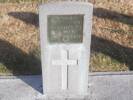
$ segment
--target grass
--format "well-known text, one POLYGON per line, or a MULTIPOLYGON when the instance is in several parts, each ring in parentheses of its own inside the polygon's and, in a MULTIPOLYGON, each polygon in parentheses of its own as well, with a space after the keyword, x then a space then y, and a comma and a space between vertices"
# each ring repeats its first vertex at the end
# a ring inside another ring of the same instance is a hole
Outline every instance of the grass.
POLYGON ((115 59, 111 58, 111 57, 101 53, 94 53, 91 58, 91 62, 92 61, 90 66, 90 70, 96 72, 100 72, 98 71, 103 72, 108 72, 111 71, 109 72, 116 71, 127 71, 128 69, 128 68, 125 64, 121 63, 115 59))
POLYGON ((33 75, 39 74, 41 73, 40 58, 37 54, 34 54, 37 52, 34 52, 30 54, 26 54, 19 50, 20 49, 16 50, 12 48, 9 49, 13 49, 10 51, 14 50, 16 52, 11 52, 6 50, 2 56, 1 55, 0 62, 1 62, 0 65, 0 74, 3 74, 1 73, 5 74, 5 73, 9 74, 18 75, 28 75, 35 74, 33 75))
POLYGON ((31 2, 46 2, 48 0, 0 0, 0 3, 18 3, 31 2))
POLYGON ((39 45, 39 35, 38 28, 31 24, 38 23, 38 18, 36 13, 34 14, 32 13, 37 11, 37 3, 25 3, 27 4, 21 3, 6 3, 0 5, 0 15, 3 17, 0 17, 0 59, 0 75, 3 74, 23 75, 28 75, 32 74, 36 75, 37 74, 41 74, 41 69, 39 45), (9 13, 13 13, 16 18, 10 15, 9 14, 9 13))
POLYGON ((0 73, 13 73, 9 70, 8 70, 4 64, 0 63, 0 73))
POLYGON ((133 20, 132 5, 133 1, 132 0, 128 0, 128 2, 127 2, 123 0, 119 1, 120 0, 93 0, 95 1, 94 4, 95 10, 94 8, 93 27, 92 47, 91 60, 91 66, 90 70, 94 72, 104 72, 113 71, 133 71, 133 61, 132 63, 133 55, 133 20))
MULTIPOLYGON (((40 54, 38 33, 38 17, 37 13, 38 9, 38 3, 30 4, 21 4, 21 2, 41 2, 38 0, 0 0, 1 3, 7 3, 7 5, 0 6, 1 7, 0 12, 0 22, 1 20, 0 27, 0 73, 11 73, 15 75, 24 74, 37 74, 41 73, 40 68, 40 54), (8 2, 12 2, 12 5, 8 5, 7 1, 8 2), (13 16, 11 16, 7 14, 11 12, 13 16), (13 3, 17 3, 16 2, 20 4, 13 4, 13 3)), ((113 71, 124 71, 133 70, 133 61, 132 63, 133 55, 133 26, 131 21, 132 17, 131 15, 132 11, 130 6, 131 2, 128 7, 127 3, 115 2, 115 0, 96 0, 94 4, 95 9, 94 10, 95 13, 93 17, 93 27, 92 46, 90 71, 96 72, 100 71, 101 72, 106 71, 104 72, 113 71)))

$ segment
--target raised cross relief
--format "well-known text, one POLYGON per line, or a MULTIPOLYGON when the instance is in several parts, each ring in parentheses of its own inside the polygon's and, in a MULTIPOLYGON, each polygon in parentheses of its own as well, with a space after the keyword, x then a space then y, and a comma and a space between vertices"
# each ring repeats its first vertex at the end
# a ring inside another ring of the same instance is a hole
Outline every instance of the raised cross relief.
POLYGON ((54 60, 52 61, 52 65, 56 65, 57 67, 57 65, 62 67, 62 88, 63 90, 67 90, 68 88, 68 70, 69 66, 73 66, 78 65, 78 60, 70 60, 69 57, 69 50, 62 50, 61 53, 61 60, 54 60))

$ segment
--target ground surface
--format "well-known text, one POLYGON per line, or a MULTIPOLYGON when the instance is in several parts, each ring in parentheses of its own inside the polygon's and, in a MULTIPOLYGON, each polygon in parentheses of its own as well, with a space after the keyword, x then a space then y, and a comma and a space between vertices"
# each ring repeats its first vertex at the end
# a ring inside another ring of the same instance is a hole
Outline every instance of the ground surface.
POLYGON ((127 0, 95 0, 93 1, 94 5, 94 15, 93 19, 92 46, 91 68, 92 71, 121 71, 132 70, 133 68, 133 11, 132 13, 133 7, 133 1, 131 0, 125 1, 127 0))
MULTIPOLYGON (((90 0, 94 5, 93 27, 92 34, 91 57, 91 65, 90 70, 93 71, 122 71, 133 70, 133 11, 133 1, 131 0, 90 0)), ((5 74, 5 73, 17 75, 20 74, 39 74, 41 73, 40 50, 39 39, 38 12, 38 3, 25 3, 24 4, 25 0, 12 0, 14 1, 9 0, 7 1, 14 2, 23 1, 23 4, 22 2, 16 3, 8 3, 4 0, 5 3, 1 3, 0 6, 0 73, 5 74)), ((30 0, 33 1, 37 1, 35 0, 30 0)))
POLYGON ((35 98, 39 97, 42 93, 42 84, 41 77, 39 76, 29 76, 25 77, 11 77, 1 78, 0 81, 0 100, 36 100, 35 98))
MULTIPOLYGON (((105 76, 105 74, 95 74, 91 75, 90 79, 89 83, 90 81, 89 87, 90 93, 88 93, 90 99, 86 99, 89 100, 132 100, 133 96, 133 74, 125 75, 127 74, 119 75, 117 72, 117 75, 109 73, 108 75, 107 72, 105 76)), ((42 85, 41 76, 20 76, 22 77, 13 78, 15 77, 10 77, 6 78, 2 77, 0 79, 0 100, 43 100, 44 96, 42 94, 42 85)), ((70 99, 71 100, 83 100, 81 99, 70 99)), ((66 100, 67 99, 57 99, 58 100, 66 100)), ((56 99, 52 99, 52 100, 56 100, 56 99)), ((70 100, 68 99, 67 100, 70 100)))
POLYGON ((91 95, 91 99, 89 100, 132 100, 133 98, 133 74, 127 75, 129 74, 116 73, 112 74, 114 73, 109 73, 103 74, 103 73, 100 75, 96 74, 98 75, 92 74, 95 75, 91 77, 90 80, 91 84, 90 85, 91 95))
POLYGON ((26 4, 20 3, 22 4, 10 4, 4 3, 6 4, 0 4, 0 73, 11 73, 15 75, 22 74, 40 74, 41 72, 41 71, 40 55, 37 54, 40 54, 39 41, 38 19, 37 11, 37 4, 31 4, 33 3, 26 4))

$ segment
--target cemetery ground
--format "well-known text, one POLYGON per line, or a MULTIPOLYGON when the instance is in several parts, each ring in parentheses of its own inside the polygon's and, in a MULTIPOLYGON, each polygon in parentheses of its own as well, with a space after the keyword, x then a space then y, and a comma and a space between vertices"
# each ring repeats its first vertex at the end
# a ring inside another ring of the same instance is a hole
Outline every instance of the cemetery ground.
MULTIPOLYGON (((93 27, 91 49, 91 61, 90 70, 94 72, 98 72, 98 71, 102 72, 111 71, 132 71, 133 69, 133 11, 133 1, 131 0, 126 1, 124 0, 118 1, 120 0, 109 0, 111 1, 103 0, 97 0, 91 2, 95 5, 94 6, 93 27)), ((6 75, 19 75, 40 74, 41 72, 40 50, 40 46, 39 44, 40 40, 39 36, 38 13, 38 5, 40 5, 36 2, 32 3, 6 3, 0 4, 0 71, 1 75, 5 74, 6 75)))
MULTIPOLYGON (((38 15, 38 2, 35 3, 10 3, 0 4, 0 71, 1 75, 18 75, 16 76, 0 76, 0 100, 44 100, 42 92, 42 75, 35 75, 41 73, 40 48, 39 42, 40 42, 39 34, 38 15), (25 76, 17 76, 19 75, 27 75, 25 76)), ((91 52, 91 63, 90 70, 94 72, 101 71, 133 71, 133 54, 132 56, 133 50, 133 15, 132 11, 133 9, 132 0, 98 0, 96 1, 92 1, 94 4, 93 29, 92 35, 91 52)), ((89 99, 85 100, 132 100, 133 94, 133 72, 109 72, 107 73, 89 73, 89 82, 88 87, 89 89, 88 93, 89 99)), ((67 100, 65 99, 59 99, 62 100, 67 100)), ((17 1, 19 0, 12 0, 17 1)), ((80 100, 79 99, 74 100, 80 100)))

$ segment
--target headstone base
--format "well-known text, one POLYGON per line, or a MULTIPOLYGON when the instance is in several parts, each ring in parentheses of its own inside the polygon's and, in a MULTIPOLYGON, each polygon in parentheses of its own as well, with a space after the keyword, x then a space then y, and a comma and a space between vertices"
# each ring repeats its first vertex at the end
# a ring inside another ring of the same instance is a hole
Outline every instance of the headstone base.
POLYGON ((37 99, 38 100, 89 100, 89 96, 87 95, 85 96, 75 95, 71 96, 73 95, 69 96, 57 96, 59 95, 53 96, 49 96, 43 95, 42 97, 37 99))

